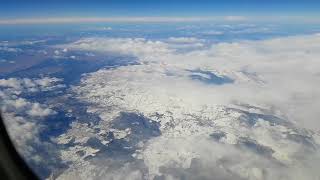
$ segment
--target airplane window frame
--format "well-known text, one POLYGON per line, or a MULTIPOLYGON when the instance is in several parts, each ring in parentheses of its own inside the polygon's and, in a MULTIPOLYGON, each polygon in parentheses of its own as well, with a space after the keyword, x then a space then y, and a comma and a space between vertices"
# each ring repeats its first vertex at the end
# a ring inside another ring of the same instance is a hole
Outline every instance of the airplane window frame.
POLYGON ((11 180, 35 180, 39 179, 30 168, 19 154, 16 149, 10 138, 5 125, 2 117, 0 112, 0 177, 4 179, 11 180))

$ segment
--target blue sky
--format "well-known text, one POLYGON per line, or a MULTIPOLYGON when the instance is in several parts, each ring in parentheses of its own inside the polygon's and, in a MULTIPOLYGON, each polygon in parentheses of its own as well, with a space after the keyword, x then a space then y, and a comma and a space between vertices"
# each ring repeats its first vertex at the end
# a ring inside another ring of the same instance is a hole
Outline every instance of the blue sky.
MULTIPOLYGON (((143 21, 156 22, 163 21, 167 22, 168 19, 173 17, 186 18, 194 17, 201 18, 215 18, 209 20, 236 20, 243 19, 262 22, 270 21, 293 22, 315 22, 320 23, 320 0, 210 0, 118 0, 93 0, 89 1, 79 0, 56 0, 52 1, 28 0, 0 0, 0 24, 23 24, 46 23, 55 23, 104 22, 112 22, 116 21, 121 22, 127 21, 128 19, 116 19, 115 17, 125 18, 144 17, 148 17, 149 19, 137 20, 135 19, 129 19, 132 22, 143 21), (166 19, 151 19, 155 17, 165 17, 166 19)), ((178 19, 178 21, 186 21, 186 19, 178 19)))
POLYGON ((30 0, 0 0, 0 20, 31 18, 61 18, 70 17, 74 18, 81 17, 195 17, 228 16, 249 16, 253 17, 262 16, 266 17, 271 16, 302 16, 306 18, 311 18, 318 19, 320 6, 320 1, 314 0, 160 0, 104 0, 92 0, 88 1, 80 0, 56 0, 52 1, 30 0))

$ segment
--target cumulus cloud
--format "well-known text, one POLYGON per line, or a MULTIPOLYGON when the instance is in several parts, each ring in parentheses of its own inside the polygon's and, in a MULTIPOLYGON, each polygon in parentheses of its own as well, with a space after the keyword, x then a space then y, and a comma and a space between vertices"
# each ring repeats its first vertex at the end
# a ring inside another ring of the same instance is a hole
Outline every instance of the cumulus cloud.
POLYGON ((18 110, 19 109, 23 109, 28 106, 30 106, 30 101, 29 103, 26 99, 18 97, 16 98, 13 97, 9 98, 4 96, 9 96, 11 95, 6 93, 2 98, 3 100, 3 104, 4 104, 6 105, 1 108, 10 107, 10 106, 15 108, 14 109, 18 110))
POLYGON ((57 163, 57 156, 54 150, 55 148, 51 143, 40 139, 40 133, 45 129, 43 123, 46 117, 56 114, 56 112, 52 109, 48 105, 27 99, 25 96, 32 95, 36 93, 52 90, 56 90, 62 87, 61 79, 45 77, 43 78, 34 79, 24 78, 18 78, 0 79, 0 100, 1 112, 10 137, 15 145, 17 150, 33 168, 43 165, 41 172, 37 171, 37 174, 43 177, 48 173, 48 169, 51 169, 53 164, 57 163))
MULTIPOLYGON (((0 79, 0 91, 1 109, 4 114, 11 113, 13 117, 15 113, 16 114, 23 114, 32 118, 39 117, 43 118, 47 116, 55 114, 55 111, 47 107, 47 105, 41 104, 37 102, 33 102, 23 97, 23 95, 30 94, 40 91, 46 91, 54 89, 58 87, 61 87, 56 84, 61 81, 61 79, 45 77, 41 79, 31 79, 25 78, 21 79, 15 78, 4 79, 0 79)), ((20 119, 22 118, 17 118, 20 119)))
POLYGON ((158 56, 162 54, 167 54, 169 50, 167 47, 167 44, 160 41, 150 41, 143 38, 85 38, 70 44, 59 46, 64 48, 82 50, 97 51, 105 53, 119 53, 124 55, 143 56, 158 56))
POLYGON ((35 123, 31 121, 29 121, 23 117, 19 116, 17 116, 13 113, 3 113, 3 118, 8 121, 5 121, 5 122, 7 130, 13 142, 16 146, 18 151, 26 157, 33 157, 32 153, 34 152, 34 149, 29 143, 35 140, 38 141, 37 139, 38 131, 40 127, 35 123))
POLYGON ((45 77, 43 78, 34 79, 24 78, 20 78, 22 79, 16 78, 0 79, 0 88, 9 88, 17 93, 27 92, 46 91, 47 91, 64 87, 64 85, 59 83, 63 80, 56 78, 45 77))
POLYGON ((40 133, 45 129, 44 126, 32 117, 30 117, 23 115, 19 115, 15 112, 2 112, 2 116, 8 133, 14 145, 18 152, 36 173, 41 178, 47 177, 49 172, 57 168, 55 165, 59 164, 58 152, 56 146, 49 142, 45 141, 40 138, 40 133))
POLYGON ((42 106, 38 103, 33 103, 29 111, 27 111, 27 115, 28 114, 31 116, 36 116, 43 117, 54 114, 55 112, 52 110, 48 108, 40 107, 42 106))
POLYGON ((11 78, 7 79, 0 79, 0 86, 4 87, 8 87, 16 89, 20 89, 21 87, 21 82, 15 78, 11 78))
MULTIPOLYGON (((208 178, 214 173, 223 179, 313 179, 320 177, 315 167, 320 165, 319 143, 319 113, 317 109, 320 105, 320 87, 317 83, 320 79, 320 64, 318 60, 320 56, 320 35, 305 35, 258 41, 244 41, 229 43, 218 43, 207 47, 186 52, 179 52, 167 42, 151 41, 144 39, 117 39, 95 38, 84 39, 64 46, 80 50, 118 53, 137 57, 141 64, 100 70, 82 77, 81 85, 73 88, 79 99, 88 102, 93 105, 88 108, 88 112, 97 113, 102 120, 100 126, 112 123, 122 112, 135 112, 160 123, 161 136, 152 138, 134 154, 135 159, 143 162, 148 171, 139 171, 150 179, 156 178, 163 179, 169 178, 178 179, 183 177, 208 178), (227 79, 233 80, 224 82, 227 79)), ((65 173, 74 173, 73 169, 82 168, 76 165, 65 173)), ((178 39, 178 41, 193 41, 196 39, 178 39)))
POLYGON ((36 117, 40 117, 43 118, 56 113, 56 112, 49 108, 45 105, 42 105, 36 102, 31 102, 25 99, 26 98, 16 97, 7 97, 9 96, 13 96, 7 93, 2 97, 1 98, 2 102, 1 104, 1 108, 3 112, 8 112, 24 114, 28 115, 34 118, 36 117))
POLYGON ((5 113, 11 113, 24 114, 28 115, 32 117, 44 117, 55 114, 56 112, 46 106, 41 104, 37 102, 32 102, 23 97, 24 95, 41 91, 46 91, 53 90, 58 88, 65 87, 61 84, 58 83, 62 81, 60 80, 62 79, 45 77, 38 79, 31 79, 25 78, 21 79, 15 78, 4 79, 0 79, 0 88, 1 110, 5 113))

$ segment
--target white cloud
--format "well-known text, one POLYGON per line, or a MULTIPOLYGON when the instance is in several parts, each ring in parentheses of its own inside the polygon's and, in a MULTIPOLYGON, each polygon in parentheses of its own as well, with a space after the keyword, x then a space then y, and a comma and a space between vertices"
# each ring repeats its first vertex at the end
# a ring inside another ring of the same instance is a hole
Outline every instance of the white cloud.
POLYGON ((169 42, 174 43, 195 43, 201 42, 205 41, 194 37, 170 37, 168 40, 169 42))
POLYGON ((6 113, 7 112, 15 113, 20 114, 24 114, 32 117, 33 118, 37 117, 42 118, 55 114, 56 112, 49 108, 45 105, 42 105, 37 102, 31 102, 27 100, 24 98, 12 96, 10 93, 1 91, 3 92, 3 96, 1 97, 0 98, 2 102, 1 103, 1 110, 6 113))
POLYGON ((0 45, 0 51, 5 51, 13 53, 21 52, 22 50, 18 48, 8 47, 5 46, 1 47, 0 45))
POLYGON ((60 85, 61 79, 45 77, 37 79, 21 78, 0 79, 0 99, 1 113, 9 135, 17 150, 22 156, 31 166, 41 178, 47 173, 44 169, 48 170, 52 169, 52 165, 58 163, 56 154, 58 153, 56 148, 51 142, 40 140, 40 134, 45 128, 44 122, 45 118, 56 113, 55 111, 51 109, 48 105, 26 99, 22 96, 27 95, 35 95, 36 92, 43 91, 56 90, 62 87, 62 83, 60 85), (41 168, 41 172, 37 171, 40 169, 35 168, 34 164, 45 167, 41 168))
MULTIPOLYGON (((20 97, 21 93, 16 93, 19 92, 24 91, 22 87, 26 82, 30 81, 26 79, 9 79, 8 81, 2 80, 6 86, 2 86, 0 92, 0 98, 1 114, 11 139, 19 153, 30 163, 35 163, 39 164, 45 162, 44 156, 39 148, 46 149, 47 143, 39 140, 39 134, 42 127, 41 123, 37 121, 55 113, 56 112, 46 107, 46 105, 40 105, 39 103, 35 102, 28 101, 27 99, 20 97), (12 82, 20 82, 18 83, 13 83, 14 84, 19 84, 19 86, 13 85, 12 84, 12 82)), ((26 93, 31 93, 29 92, 23 92, 26 93)))
POLYGON ((143 38, 85 38, 70 44, 59 46, 60 47, 71 49, 97 51, 105 53, 121 53, 119 54, 138 56, 138 57, 142 56, 146 57, 147 56, 158 56, 162 54, 167 54, 169 50, 166 43, 158 41, 150 41, 143 38))
POLYGON ((205 40, 196 38, 194 37, 169 37, 167 41, 168 44, 167 45, 168 47, 167 48, 179 50, 180 49, 197 49, 201 48, 205 46, 205 40))
POLYGON ((268 33, 272 32, 272 29, 267 27, 249 27, 251 28, 246 28, 239 30, 234 30, 230 31, 230 33, 237 34, 244 34, 259 33, 268 33))
POLYGON ((27 114, 31 115, 29 116, 45 117, 49 115, 51 115, 55 113, 54 111, 48 108, 40 107, 42 106, 38 103, 33 103, 31 108, 29 108, 31 109, 27 111, 27 114))
POLYGON ((103 27, 103 30, 112 30, 112 27, 103 27))
POLYGON ((43 78, 34 80, 35 83, 42 87, 45 87, 54 86, 52 85, 62 81, 61 79, 55 78, 45 77, 43 78))
POLYGON ((5 80, 7 79, 0 79, 0 86, 4 87, 8 87, 16 89, 20 89, 21 87, 21 82, 15 78, 8 78, 10 79, 5 80))
POLYGON ((44 169, 52 169, 52 165, 56 163, 58 158, 57 153, 58 153, 56 147, 51 144, 50 142, 44 141, 40 138, 40 133, 45 129, 44 126, 32 118, 28 117, 24 115, 22 116, 18 115, 14 112, 2 112, 2 117, 4 118, 4 122, 6 126, 7 131, 15 147, 18 152, 23 158, 31 167, 37 175, 41 177, 41 178, 45 178, 45 174, 44 169), (42 166, 41 170, 37 169, 35 165, 42 166))
POLYGON ((225 33, 222 31, 211 30, 207 31, 201 32, 201 34, 208 35, 214 35, 212 36, 218 35, 222 35, 225 33))
POLYGON ((4 122, 5 122, 7 130, 16 147, 19 152, 20 153, 26 157, 32 157, 34 152, 34 148, 28 144, 33 141, 38 141, 38 136, 37 138, 39 128, 40 128, 37 124, 26 119, 24 117, 18 116, 12 113, 3 113, 4 122))
POLYGON ((224 20, 229 21, 244 21, 248 19, 247 17, 241 16, 228 16, 224 17, 224 20))
POLYGON ((21 94, 24 93, 26 94, 33 93, 40 91, 45 91, 54 90, 59 88, 64 87, 63 84, 57 84, 63 80, 56 78, 45 77, 40 79, 33 79, 25 78, 21 79, 15 78, 4 79, 0 79, 1 95, 0 94, 1 104, 1 108, 3 112, 20 113, 26 114, 35 117, 40 117, 42 118, 56 113, 45 105, 42 105, 37 102, 31 102, 24 98, 20 97, 21 94))
POLYGON ((0 79, 0 87, 7 88, 11 88, 11 90, 17 92, 15 93, 27 92, 46 91, 47 91, 63 87, 65 86, 59 83, 63 80, 57 78, 43 77, 44 78, 34 79, 24 78, 20 79, 18 78, 0 79))
POLYGON ((32 88, 37 86, 37 83, 36 83, 32 80, 28 78, 24 78, 23 77, 22 82, 27 88, 32 88))
POLYGON ((24 109, 25 107, 30 105, 30 101, 29 103, 26 99, 22 98, 18 98, 13 100, 8 100, 4 103, 6 103, 6 105, 11 105, 15 107, 17 109, 24 109))
MULTIPOLYGON (((94 105, 88 108, 88 112, 97 113, 103 120, 98 127, 111 123, 122 111, 139 113, 160 123, 161 136, 150 139, 134 157, 142 160, 148 169, 148 177, 162 176, 166 178, 179 177, 189 172, 197 178, 207 176, 213 171, 225 178, 234 179, 315 179, 319 177, 317 169, 320 163, 319 145, 320 143, 319 128, 320 87, 316 82, 320 82, 320 35, 308 35, 281 38, 259 41, 245 41, 230 43, 219 43, 205 49, 178 53, 167 43, 142 39, 107 39, 103 38, 85 39, 65 46, 76 49, 103 52, 110 52, 136 56, 142 63, 138 65, 125 66, 109 69, 103 69, 85 76, 82 80, 80 86, 73 87, 79 99, 89 102, 94 105), (234 83, 218 84, 204 82, 198 79, 192 79, 192 75, 199 76, 206 79, 210 79, 213 73, 219 78, 226 77, 233 79, 234 83), (223 133, 216 141, 210 135, 215 133, 223 133), (204 170, 196 173, 200 167, 213 167, 208 172, 204 170), (154 113, 160 114, 160 118, 154 118, 154 113), (231 173, 235 177, 228 177, 231 173), (251 105, 247 107, 240 104, 251 105), (110 46, 111 41, 114 47, 110 46)), ((81 172, 84 167, 75 165, 74 168, 81 172)), ((65 173, 75 173, 72 168, 65 173)))

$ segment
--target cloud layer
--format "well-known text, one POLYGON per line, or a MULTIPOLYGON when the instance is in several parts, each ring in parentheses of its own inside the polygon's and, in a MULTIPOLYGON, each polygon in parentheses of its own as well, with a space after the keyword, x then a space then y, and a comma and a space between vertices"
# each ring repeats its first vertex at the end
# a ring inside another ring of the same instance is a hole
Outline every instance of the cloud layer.
MULTIPOLYGON (((151 72, 149 76, 151 81, 158 80, 150 78, 157 75, 155 72, 160 72, 164 75, 167 73, 172 74, 185 81, 178 82, 183 86, 182 82, 186 81, 186 87, 195 82, 191 81, 187 78, 182 78, 182 76, 188 77, 189 73, 187 70, 201 69, 201 70, 228 77, 235 80, 235 84, 213 88, 205 86, 199 86, 203 92, 196 91, 195 93, 204 94, 204 99, 197 95, 199 101, 205 101, 205 99, 212 99, 218 104, 229 104, 235 101, 269 108, 274 107, 282 112, 288 119, 300 122, 311 129, 317 121, 318 112, 314 109, 319 106, 319 87, 315 82, 319 81, 318 71, 319 65, 317 59, 319 55, 318 50, 319 35, 306 36, 283 38, 257 42, 223 43, 216 44, 209 48, 202 50, 197 50, 186 53, 175 53, 177 49, 172 49, 171 44, 157 41, 149 41, 142 39, 85 39, 67 46, 76 49, 120 53, 133 55, 138 57, 141 62, 153 62, 145 66, 127 67, 129 72, 138 76, 145 76, 144 68, 151 72), (301 115, 301 118, 296 112, 301 115)), ((164 76, 163 78, 177 78, 164 76)), ((114 71, 122 71, 120 68, 114 71)), ((117 78, 121 80, 122 76, 117 78)))
MULTIPOLYGON (((92 104, 87 111, 99 115, 102 120, 99 124, 85 129, 102 129, 108 132, 110 127, 123 112, 137 113, 160 124, 161 135, 142 143, 132 156, 135 160, 123 165, 116 174, 125 171, 127 176, 133 173, 132 179, 144 177, 148 179, 181 179, 185 177, 208 179, 214 175, 220 179, 313 179, 320 178, 316 168, 320 165, 318 107, 320 107, 320 87, 317 83, 320 79, 320 64, 318 60, 320 56, 320 35, 311 35, 287 37, 260 41, 245 41, 230 43, 220 43, 198 49, 197 48, 182 52, 172 44, 181 43, 197 43, 201 41, 191 37, 179 38, 171 38, 166 41, 152 41, 144 39, 102 38, 94 38, 82 39, 76 42, 62 46, 72 49, 106 53, 117 53, 136 57, 140 64, 100 70, 85 76, 81 81, 81 85, 73 88, 79 99, 92 104), (143 165, 132 168, 133 164, 141 161, 143 165), (228 83, 218 83, 217 79, 222 81, 228 79, 228 83)), ((93 161, 73 160, 74 165, 60 176, 69 178, 71 174, 78 174, 80 179, 92 176, 92 169, 106 176, 111 175, 107 169, 110 165, 93 158, 93 161)), ((63 143, 69 135, 61 135, 59 142, 63 143)), ((92 151, 82 144, 82 148, 95 154, 100 150, 92 151)), ((73 128, 69 130, 76 137, 78 128, 73 128)), ((67 150, 65 157, 72 156, 73 151, 67 150)), ((96 134, 101 141, 105 132, 96 134)), ((131 128, 121 137, 126 139, 131 128)), ((103 142, 108 147, 110 142, 103 142)))

